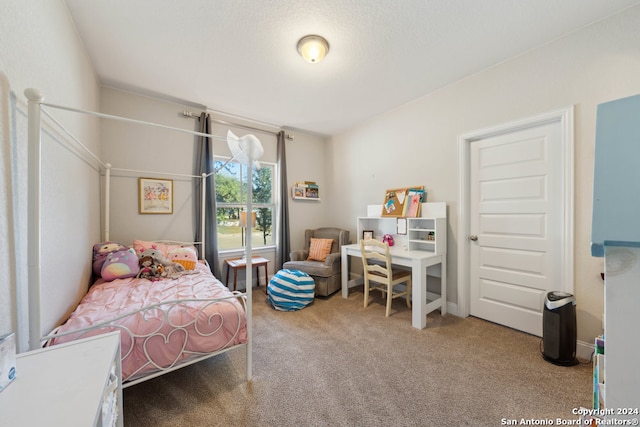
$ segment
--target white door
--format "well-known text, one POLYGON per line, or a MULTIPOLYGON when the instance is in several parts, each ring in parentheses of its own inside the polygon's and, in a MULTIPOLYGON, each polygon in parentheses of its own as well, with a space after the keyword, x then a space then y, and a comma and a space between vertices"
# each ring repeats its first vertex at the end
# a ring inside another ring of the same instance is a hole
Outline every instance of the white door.
POLYGON ((475 316, 536 335, 542 336, 542 314, 544 299, 549 290, 563 290, 562 276, 563 190, 563 147, 560 121, 555 121, 476 140, 470 143, 469 162, 469 275, 470 286, 469 313, 475 316))

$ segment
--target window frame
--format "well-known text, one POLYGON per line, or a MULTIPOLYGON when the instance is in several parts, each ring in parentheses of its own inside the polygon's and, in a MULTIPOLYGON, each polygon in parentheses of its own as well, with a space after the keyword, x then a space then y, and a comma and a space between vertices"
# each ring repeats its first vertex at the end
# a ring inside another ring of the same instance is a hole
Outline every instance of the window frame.
MULTIPOLYGON (((276 181, 277 173, 277 163, 265 161, 260 161, 261 166, 271 168, 271 203, 259 203, 252 200, 252 208, 254 211, 261 208, 266 208, 271 209, 271 229, 270 234, 272 243, 256 246, 254 239, 252 242, 252 251, 276 248, 276 215, 277 201, 279 197, 276 181)), ((247 175, 246 170, 247 166, 235 160, 231 160, 229 156, 214 155, 213 161, 216 166, 218 162, 239 165, 240 175, 238 178, 240 184, 239 202, 220 202, 217 198, 217 193, 212 195, 216 201, 216 224, 219 225, 217 222, 217 209, 237 209, 241 211, 246 208, 246 192, 243 192, 243 180, 246 181, 247 175)), ((224 253, 240 252, 245 250, 245 245, 241 245, 233 248, 218 248, 219 252, 224 253)), ((214 180, 220 171, 213 174, 214 180)), ((218 227, 216 227, 216 233, 218 233, 218 227)), ((216 192, 218 187, 216 181, 216 192)), ((254 177, 256 171, 254 167, 254 177)))

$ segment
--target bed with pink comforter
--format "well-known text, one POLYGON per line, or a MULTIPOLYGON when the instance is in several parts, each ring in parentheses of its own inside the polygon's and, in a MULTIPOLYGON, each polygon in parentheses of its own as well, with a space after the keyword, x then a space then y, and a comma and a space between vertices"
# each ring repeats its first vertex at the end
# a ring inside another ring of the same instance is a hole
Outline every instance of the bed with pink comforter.
POLYGON ((244 296, 231 291, 214 277, 206 265, 199 263, 193 273, 183 275, 175 279, 164 279, 156 281, 134 278, 121 279, 105 282, 100 279, 94 284, 65 324, 56 329, 54 338, 50 340, 49 346, 89 336, 117 330, 121 332, 122 372, 123 381, 132 381, 159 371, 170 370, 187 362, 220 352, 234 346, 247 343, 247 334, 244 296))

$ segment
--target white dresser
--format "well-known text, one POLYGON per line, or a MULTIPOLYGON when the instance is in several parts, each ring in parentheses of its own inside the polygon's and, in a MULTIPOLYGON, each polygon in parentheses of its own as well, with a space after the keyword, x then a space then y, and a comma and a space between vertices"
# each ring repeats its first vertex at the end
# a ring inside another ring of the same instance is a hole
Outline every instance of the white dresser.
POLYGON ((42 426, 53 426, 78 427, 112 425, 123 426, 120 348, 120 336, 118 332, 114 332, 34 351, 18 354, 16 358, 16 378, 0 395, 0 424, 13 427, 42 426))

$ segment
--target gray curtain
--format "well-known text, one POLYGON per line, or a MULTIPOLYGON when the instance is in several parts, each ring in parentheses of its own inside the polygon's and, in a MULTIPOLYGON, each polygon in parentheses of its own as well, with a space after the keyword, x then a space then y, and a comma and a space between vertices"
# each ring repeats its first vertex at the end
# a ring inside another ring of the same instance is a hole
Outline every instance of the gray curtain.
POLYGON ((289 260, 290 248, 289 214, 288 203, 288 187, 286 161, 286 146, 285 131, 280 131, 277 135, 277 157, 278 173, 277 182, 279 187, 280 201, 276 209, 277 227, 278 233, 276 242, 276 271, 281 269, 283 263, 289 260))
MULTIPOLYGON (((215 188, 214 174, 206 178, 206 187, 207 191, 205 215, 205 239, 204 257, 208 262, 214 275, 221 279, 218 251, 216 211, 215 188)), ((203 136, 197 136, 196 156, 195 167, 195 175, 208 174, 214 171, 213 142, 211 138, 203 136)), ((196 179, 195 182, 193 195, 195 212, 194 218, 195 230, 195 241, 202 241, 201 230, 202 200, 201 196, 202 188, 202 179, 196 179)), ((211 134, 211 123, 209 115, 203 112, 199 119, 199 127, 198 131, 202 133, 211 134)))

